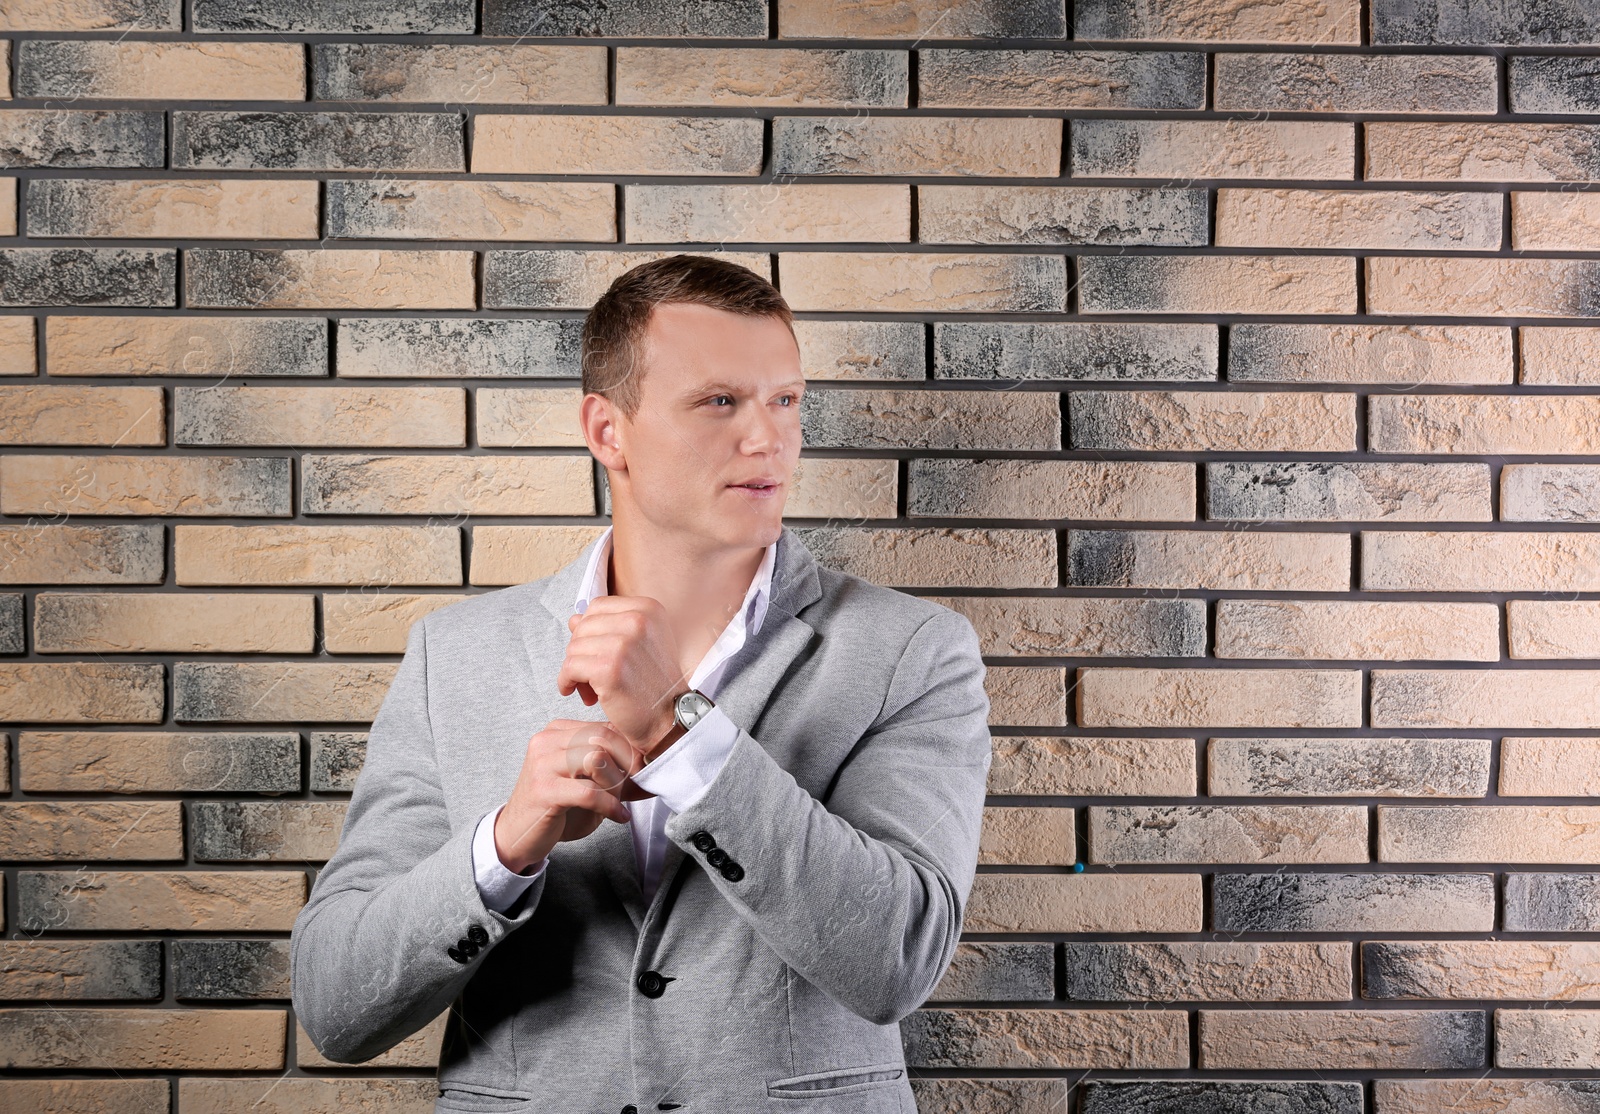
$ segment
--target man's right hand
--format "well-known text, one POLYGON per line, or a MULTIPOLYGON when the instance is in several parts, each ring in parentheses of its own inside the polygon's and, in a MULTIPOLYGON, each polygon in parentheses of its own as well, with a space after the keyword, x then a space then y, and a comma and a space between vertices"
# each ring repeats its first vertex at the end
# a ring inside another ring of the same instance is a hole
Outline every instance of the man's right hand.
POLYGON ((626 778, 643 767, 642 758, 623 735, 606 722, 555 719, 530 739, 522 768, 511 795, 494 822, 494 840, 499 859, 509 869, 520 874, 542 861, 558 842, 580 839, 593 832, 606 816, 625 824, 632 818, 621 797, 626 778))

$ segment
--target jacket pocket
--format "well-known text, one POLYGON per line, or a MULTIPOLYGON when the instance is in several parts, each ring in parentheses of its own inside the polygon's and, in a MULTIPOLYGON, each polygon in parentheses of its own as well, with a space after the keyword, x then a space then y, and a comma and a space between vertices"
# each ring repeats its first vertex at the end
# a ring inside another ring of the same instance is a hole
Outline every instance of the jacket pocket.
POLYGON ((464 1114, 492 1114, 526 1109, 532 1098, 529 1092, 505 1090, 476 1084, 448 1083, 441 1082, 439 1095, 434 1106, 436 1114, 445 1111, 464 1114))
POLYGON ((902 1063, 884 1063, 838 1069, 769 1081, 767 1087, 769 1097, 787 1099, 830 1098, 860 1093, 901 1084, 905 1077, 905 1069, 902 1063))

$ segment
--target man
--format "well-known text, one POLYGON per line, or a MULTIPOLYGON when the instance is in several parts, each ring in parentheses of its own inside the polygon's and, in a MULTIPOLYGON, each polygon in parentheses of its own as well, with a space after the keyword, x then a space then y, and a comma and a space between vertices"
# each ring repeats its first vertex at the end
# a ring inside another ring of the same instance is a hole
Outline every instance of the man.
POLYGON ((313 1043, 333 1061, 364 1062, 449 1008, 435 1110, 556 1113, 915 1112, 897 1023, 928 997, 952 958, 976 865, 990 750, 983 665, 973 627, 956 611, 822 566, 781 519, 801 443, 800 404, 806 388, 788 306, 760 275, 716 258, 678 255, 637 266, 616 280, 584 322, 582 428, 588 449, 607 469, 614 525, 554 575, 437 609, 412 625, 405 655, 373 725, 340 839, 292 930, 293 1004, 313 1043))

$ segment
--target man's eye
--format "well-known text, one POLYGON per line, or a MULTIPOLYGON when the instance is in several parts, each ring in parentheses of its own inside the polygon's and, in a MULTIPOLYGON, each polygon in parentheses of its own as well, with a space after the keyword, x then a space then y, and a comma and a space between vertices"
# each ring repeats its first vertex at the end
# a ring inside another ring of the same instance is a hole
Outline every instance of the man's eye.
POLYGON ((708 401, 714 402, 713 403, 721 399, 728 399, 731 401, 732 396, 724 395, 718 395, 720 396, 715 396, 708 401))

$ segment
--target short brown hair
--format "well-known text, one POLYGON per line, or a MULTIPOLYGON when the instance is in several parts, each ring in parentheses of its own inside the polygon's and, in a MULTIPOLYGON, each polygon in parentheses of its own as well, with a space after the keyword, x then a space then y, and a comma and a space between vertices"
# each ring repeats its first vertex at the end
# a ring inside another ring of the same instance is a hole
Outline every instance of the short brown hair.
POLYGON ((607 397, 632 421, 642 403, 638 355, 654 306, 669 303, 694 303, 748 316, 769 316, 781 319, 794 335, 792 312, 780 292, 769 281, 747 267, 713 256, 680 253, 634 266, 614 280, 590 310, 582 328, 580 357, 583 391, 607 397))

